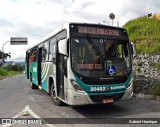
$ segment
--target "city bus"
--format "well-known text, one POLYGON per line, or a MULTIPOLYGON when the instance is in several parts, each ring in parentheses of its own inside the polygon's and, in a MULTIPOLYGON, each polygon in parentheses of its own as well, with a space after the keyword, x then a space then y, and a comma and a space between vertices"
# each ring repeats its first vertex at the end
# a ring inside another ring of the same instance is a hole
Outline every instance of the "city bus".
POLYGON ((103 104, 108 103, 114 103, 115 101, 122 100, 130 99, 133 95, 133 71, 132 64, 133 58, 136 54, 135 48, 134 44, 129 42, 129 38, 126 30, 123 28, 99 24, 79 23, 68 23, 63 25, 54 31, 49 35, 37 44, 26 51, 26 64, 25 71, 26 77, 30 80, 30 84, 32 89, 41 89, 47 92, 51 97, 55 105, 61 105, 65 103, 69 105, 103 104))

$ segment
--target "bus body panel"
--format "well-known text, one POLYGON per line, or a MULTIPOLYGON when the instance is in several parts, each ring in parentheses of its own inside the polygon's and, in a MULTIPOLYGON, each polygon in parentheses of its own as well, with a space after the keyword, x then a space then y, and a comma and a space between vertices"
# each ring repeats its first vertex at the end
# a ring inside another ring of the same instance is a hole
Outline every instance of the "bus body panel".
POLYGON ((37 62, 33 62, 32 65, 32 80, 35 85, 38 85, 38 81, 37 77, 38 77, 37 69, 38 63, 37 62))
POLYGON ((49 92, 49 79, 50 77, 54 77, 54 79, 53 79, 56 84, 55 76, 56 78, 56 65, 51 62, 43 62, 41 66, 42 66, 41 76, 42 88, 44 90, 47 92, 49 92))

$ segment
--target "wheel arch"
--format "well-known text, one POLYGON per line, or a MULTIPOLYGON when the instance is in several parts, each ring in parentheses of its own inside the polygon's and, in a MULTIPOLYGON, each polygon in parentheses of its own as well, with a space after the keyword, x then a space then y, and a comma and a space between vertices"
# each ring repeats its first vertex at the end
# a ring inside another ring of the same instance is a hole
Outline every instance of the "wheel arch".
POLYGON ((55 87, 56 91, 56 97, 57 95, 57 88, 55 84, 56 84, 55 77, 54 78, 51 74, 51 76, 49 76, 48 83, 48 94, 51 95, 51 89, 52 83, 55 87))

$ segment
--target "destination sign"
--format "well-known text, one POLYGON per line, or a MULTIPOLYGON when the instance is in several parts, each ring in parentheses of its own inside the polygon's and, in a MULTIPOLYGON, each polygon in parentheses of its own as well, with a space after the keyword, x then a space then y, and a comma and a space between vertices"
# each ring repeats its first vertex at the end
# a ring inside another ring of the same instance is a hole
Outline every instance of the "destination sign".
POLYGON ((119 31, 115 29, 103 28, 90 27, 84 26, 85 27, 81 26, 78 26, 78 33, 91 34, 103 35, 107 35, 120 36, 119 31))
POLYGON ((72 23, 74 24, 70 24, 70 33, 71 37, 79 36, 84 35, 84 36, 87 35, 94 35, 92 36, 96 35, 114 37, 125 37, 122 39, 127 39, 128 41, 128 38, 127 31, 125 29, 116 27, 103 25, 99 24, 78 24, 74 23, 76 24, 72 23), (127 38, 125 38, 126 36, 127 38))

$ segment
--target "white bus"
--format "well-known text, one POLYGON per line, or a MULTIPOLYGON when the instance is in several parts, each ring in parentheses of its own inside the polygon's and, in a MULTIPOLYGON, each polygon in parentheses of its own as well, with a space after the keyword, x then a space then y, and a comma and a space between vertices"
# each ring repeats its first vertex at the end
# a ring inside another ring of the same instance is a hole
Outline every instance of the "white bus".
POLYGON ((131 98, 133 94, 133 74, 132 65, 133 55, 135 55, 135 50, 134 46, 129 42, 129 38, 126 30, 122 28, 97 24, 75 23, 69 23, 60 27, 39 43, 26 51, 26 77, 30 80, 31 88, 34 89, 38 88, 42 89, 50 94, 53 101, 55 105, 60 105, 64 103, 71 105, 100 104, 98 103, 112 103, 118 100, 123 100, 131 98))

